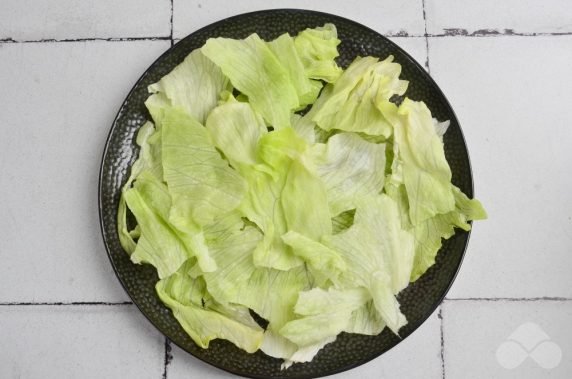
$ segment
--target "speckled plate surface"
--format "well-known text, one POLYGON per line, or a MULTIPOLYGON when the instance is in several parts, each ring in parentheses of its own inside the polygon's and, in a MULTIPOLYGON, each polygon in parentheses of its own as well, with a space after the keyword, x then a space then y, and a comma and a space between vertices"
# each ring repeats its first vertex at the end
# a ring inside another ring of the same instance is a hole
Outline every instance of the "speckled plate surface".
POLYGON ((153 289, 158 279, 155 270, 151 266, 133 264, 121 247, 117 234, 116 213, 121 187, 127 179, 130 167, 139 153, 134 138, 137 130, 149 117, 144 102, 148 95, 146 87, 157 81, 185 58, 192 50, 201 47, 209 37, 245 38, 254 31, 268 41, 285 32, 294 34, 308 27, 320 26, 328 22, 336 24, 341 41, 339 62, 344 68, 357 56, 371 55, 384 58, 391 53, 403 67, 402 78, 410 81, 407 96, 415 100, 424 100, 439 120, 451 120, 451 125, 445 136, 445 152, 453 173, 453 183, 469 196, 473 195, 472 177, 467 149, 456 116, 442 92, 421 66, 395 44, 374 31, 357 23, 337 16, 307 10, 269 10, 239 15, 214 23, 191 34, 171 48, 153 63, 135 85, 124 102, 113 124, 104 150, 99 183, 99 204, 101 228, 106 248, 113 267, 125 290, 144 315, 168 338, 183 349, 207 363, 238 375, 256 378, 308 378, 329 375, 353 368, 379 356, 393 347, 419 327, 439 305, 453 281, 461 263, 470 234, 460 231, 445 243, 438 255, 436 264, 416 282, 400 293, 398 298, 408 323, 400 332, 401 339, 386 329, 378 336, 353 335, 342 333, 335 342, 328 345, 309 363, 294 365, 286 371, 280 371, 281 360, 272 358, 260 352, 248 354, 225 340, 214 340, 208 350, 199 348, 183 330, 171 313, 159 300, 153 289))

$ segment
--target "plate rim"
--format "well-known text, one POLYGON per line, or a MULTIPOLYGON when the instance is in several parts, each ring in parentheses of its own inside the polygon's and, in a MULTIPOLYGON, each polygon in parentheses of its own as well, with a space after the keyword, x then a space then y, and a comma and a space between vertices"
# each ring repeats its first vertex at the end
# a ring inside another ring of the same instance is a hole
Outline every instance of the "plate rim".
MULTIPOLYGON (((358 27, 368 30, 383 39, 403 54, 412 64, 418 68, 441 98, 458 125, 459 134, 466 151, 468 171, 470 178, 469 190, 467 194, 470 198, 474 198, 474 182, 469 150, 460 122, 450 102, 428 71, 406 51, 387 37, 374 29, 359 22, 342 16, 326 12, 300 8, 271 8, 236 14, 210 23, 193 31, 172 45, 155 59, 143 72, 131 87, 120 106, 112 122, 106 138, 101 160, 98 177, 98 210, 100 230, 106 252, 116 277, 133 305, 135 305, 139 311, 168 342, 175 345, 196 359, 216 368, 238 376, 256 379, 267 378, 262 376, 240 372, 221 365, 216 362, 210 362, 194 354, 167 336, 164 332, 133 298, 119 273, 111 254, 111 248, 105 232, 106 228, 104 224, 103 188, 105 159, 109 150, 111 138, 117 127, 118 121, 122 114, 123 109, 130 97, 152 68, 172 52, 176 46, 205 29, 239 19, 260 14, 280 12, 307 13, 333 18, 332 23, 337 19, 346 24, 353 24, 358 27)), ((458 275, 466 255, 472 230, 472 221, 470 230, 465 232, 466 238, 457 267, 456 267, 450 280, 440 297, 418 321, 409 334, 383 352, 371 356, 341 368, 325 371, 316 376, 309 374, 302 374, 297 378, 308 379, 329 376, 348 371, 365 364, 385 354, 416 332, 441 305, 445 299, 458 275)), ((402 36, 402 38, 410 38, 410 36, 402 36)), ((426 35, 417 38, 427 38, 426 35)))

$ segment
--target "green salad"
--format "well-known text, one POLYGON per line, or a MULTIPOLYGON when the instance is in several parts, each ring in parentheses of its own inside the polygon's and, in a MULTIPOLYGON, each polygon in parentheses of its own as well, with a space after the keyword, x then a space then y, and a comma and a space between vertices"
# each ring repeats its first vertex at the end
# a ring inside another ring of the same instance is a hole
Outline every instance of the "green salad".
POLYGON ((436 121, 425 104, 405 97, 408 82, 400 79, 401 66, 389 56, 382 60, 376 57, 358 57, 344 70, 336 63, 339 41, 334 24, 302 31, 295 37, 285 34, 270 42, 254 34, 243 40, 213 37, 152 86, 146 104, 152 119, 140 128, 136 140, 141 152, 122 191, 118 212, 118 231, 121 243, 133 262, 153 265, 158 273, 157 294, 197 345, 207 349, 212 339, 225 339, 250 353, 258 350, 284 360, 283 368, 297 362, 307 362, 342 332, 377 335, 386 327, 397 335, 407 321, 395 296, 427 271, 434 263, 443 240, 452 236, 456 228, 470 230, 469 221, 487 217, 479 201, 470 199, 451 183, 451 171, 445 157, 442 137, 449 123, 436 121), (137 226, 128 227, 128 213, 133 215, 137 226))

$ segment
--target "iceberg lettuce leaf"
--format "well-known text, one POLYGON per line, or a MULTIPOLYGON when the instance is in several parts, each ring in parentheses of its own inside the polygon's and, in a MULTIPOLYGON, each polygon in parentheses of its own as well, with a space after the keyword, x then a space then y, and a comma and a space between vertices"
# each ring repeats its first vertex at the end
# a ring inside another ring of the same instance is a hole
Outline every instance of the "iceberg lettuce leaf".
POLYGON ((210 38, 201 49, 204 55, 214 62, 230 80, 233 86, 247 96, 250 103, 255 110, 262 115, 267 122, 275 128, 279 129, 290 125, 290 112, 299 106, 298 96, 294 85, 287 70, 273 53, 266 43, 255 33, 243 40, 237 40, 225 38, 210 38))
POLYGON ((174 316, 199 347, 208 348, 210 341, 214 339, 226 339, 247 352, 252 353, 259 349, 263 339, 263 330, 250 316, 247 308, 234 305, 226 307, 214 300, 207 292, 205 283, 201 277, 193 278, 185 273, 186 266, 183 266, 181 270, 166 278, 159 281, 156 286, 156 290, 159 297, 173 312, 174 316))
POLYGON ((147 100, 146 104, 156 123, 162 119, 161 110, 169 107, 173 107, 183 111, 203 125, 208 114, 216 105, 222 91, 228 88, 229 82, 220 69, 202 53, 200 49, 195 49, 178 65, 169 73, 161 78, 158 82, 153 84, 148 87, 149 92, 154 94, 147 100))
POLYGON ((315 145, 311 155, 318 175, 325 184, 330 211, 333 216, 348 210, 354 209, 359 198, 377 194, 383 189, 385 176, 384 170, 385 166, 385 144, 370 143, 353 133, 340 133, 331 137, 325 145, 315 145))
POLYGON ((389 103, 389 99, 394 95, 403 95, 407 87, 408 82, 399 79, 401 68, 399 64, 392 62, 394 57, 390 56, 382 62, 373 57, 356 58, 335 83, 331 92, 322 95, 328 97, 321 102, 312 119, 321 128, 327 131, 336 129, 346 131, 361 132, 371 135, 380 136, 387 138, 392 134, 392 124, 387 120, 380 105, 389 103))
POLYGON ((321 27, 305 29, 294 38, 294 44, 302 62, 306 75, 310 78, 333 82, 337 80, 342 73, 342 69, 336 64, 335 59, 339 54, 337 47, 341 42, 337 37, 337 31, 335 25, 329 23, 321 27))

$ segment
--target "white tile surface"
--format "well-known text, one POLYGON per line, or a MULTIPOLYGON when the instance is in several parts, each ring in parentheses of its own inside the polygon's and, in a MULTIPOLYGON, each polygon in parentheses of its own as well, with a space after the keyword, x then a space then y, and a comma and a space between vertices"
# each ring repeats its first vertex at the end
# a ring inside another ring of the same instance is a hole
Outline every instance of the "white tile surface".
POLYGON ((119 1, 109 0, 46 0, 42 1, 28 0, 1 0, 0 5, 0 39, 27 40, 54 39, 101 38, 153 37, 170 36, 170 29, 171 5, 169 0, 123 0, 119 1))
POLYGON ((395 43, 404 50, 410 55, 424 68, 427 56, 426 42, 424 37, 390 37, 390 40, 395 43))
MULTIPOLYGON (((349 371, 328 377, 332 379, 353 378, 367 379, 390 378, 405 378, 409 379, 420 378, 442 378, 440 338, 440 320, 435 312, 425 323, 410 336, 388 352, 368 363, 349 371), (414 362, 414 364, 403 364, 406 362, 414 362)), ((173 358, 167 369, 169 379, 181 379, 198 377, 206 379, 213 379, 232 378, 233 376, 221 370, 214 368, 191 356, 174 345, 172 352, 173 358)))
POLYGON ((444 304, 443 312, 445 347, 444 351, 445 365, 445 377, 470 379, 493 378, 505 379, 512 378, 524 379, 569 378, 572 371, 572 329, 570 325, 572 318, 572 302, 534 301, 521 302, 509 301, 468 302, 464 301, 449 301, 444 304))
POLYGON ((425 0, 426 7, 427 29, 430 34, 443 34, 449 29, 464 29, 470 34, 477 31, 481 34, 485 32, 504 32, 508 29, 516 33, 559 33, 572 32, 572 3, 568 0, 481 0, 477 1, 471 0, 425 0))
POLYGON ((371 0, 355 2, 344 1, 315 0, 310 2, 302 0, 273 0, 269 1, 261 0, 239 1, 211 0, 174 0, 174 15, 173 22, 175 38, 182 38, 194 31, 213 22, 242 13, 265 9, 288 8, 299 8, 316 10, 339 15, 364 24, 383 34, 394 34, 405 32, 411 35, 424 35, 424 24, 421 0, 388 0, 381 2, 371 0))
POLYGON ((1 106, 0 119, 0 191, 0 254, 2 261, 0 280, 0 302, 31 301, 116 301, 127 299, 113 273, 102 243, 98 219, 97 200, 98 171, 105 140, 116 112, 132 85, 149 64, 170 45, 168 41, 91 42, 0 44, 0 102, 1 106))
POLYGON ((63 378, 118 378, 161 378, 164 366, 164 338, 155 331, 134 306, 1 306, 0 311, 0 340, 2 344, 0 356, 0 377, 29 379, 36 378, 50 379, 63 378))
POLYGON ((431 72, 451 102, 460 120, 471 155, 477 197, 482 201, 489 214, 489 220, 476 223, 462 269, 449 296, 454 297, 526 297, 559 296, 572 297, 572 277, 569 272, 572 265, 572 206, 570 164, 572 160, 572 100, 571 89, 572 36, 545 37, 431 38, 429 46, 431 72))

